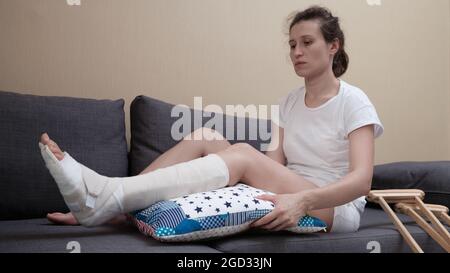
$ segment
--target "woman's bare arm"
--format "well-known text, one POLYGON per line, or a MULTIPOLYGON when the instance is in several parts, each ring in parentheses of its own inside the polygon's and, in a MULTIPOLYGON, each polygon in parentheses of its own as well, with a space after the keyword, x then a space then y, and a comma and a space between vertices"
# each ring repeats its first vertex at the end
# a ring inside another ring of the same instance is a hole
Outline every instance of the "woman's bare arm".
POLYGON ((338 206, 352 201, 359 197, 367 195, 371 189, 371 184, 373 172, 374 152, 374 125, 369 125, 353 131, 349 136, 350 144, 350 172, 340 180, 339 183, 334 183, 320 188, 309 190, 307 194, 303 194, 308 211, 338 206))

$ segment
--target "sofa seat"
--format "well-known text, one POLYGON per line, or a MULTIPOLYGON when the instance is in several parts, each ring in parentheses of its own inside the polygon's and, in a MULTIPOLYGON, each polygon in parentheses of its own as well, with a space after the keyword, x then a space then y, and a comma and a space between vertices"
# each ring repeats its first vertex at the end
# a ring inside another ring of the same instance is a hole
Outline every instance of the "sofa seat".
MULTIPOLYGON (((361 225, 359 231, 355 233, 317 233, 311 234, 293 235, 287 232, 282 232, 275 234, 267 235, 260 232, 251 232, 230 238, 225 238, 212 242, 210 246, 223 252, 238 253, 264 252, 277 253, 349 253, 369 253, 374 249, 367 244, 372 241, 377 241, 380 245, 380 251, 384 253, 394 253, 411 252, 411 250, 390 220, 386 213, 380 209, 367 207, 361 220, 361 225)), ((425 252, 445 252, 442 248, 406 215, 398 214, 400 218, 417 242, 425 252)))
POLYGON ((218 251, 210 247, 199 244, 164 244, 143 235, 133 225, 107 225, 98 227, 88 228, 81 226, 68 226, 54 225, 44 218, 37 219, 6 221, 0 221, 0 253, 43 253, 47 252, 58 253, 70 253, 72 248, 66 249, 68 243, 72 241, 77 241, 80 245, 80 249, 82 253, 191 253, 217 253, 218 251))
MULTIPOLYGON (((0 221, 0 252, 71 252, 66 247, 69 242, 74 241, 79 242, 83 253, 96 252, 169 253, 295 253, 314 253, 325 252, 329 253, 350 252, 358 252, 367 253, 371 252, 371 248, 368 249, 368 242, 375 241, 380 243, 380 251, 386 253, 411 252, 409 248, 387 216, 382 210, 374 208, 366 208, 362 221, 360 229, 357 233, 339 234, 332 234, 320 233, 299 235, 286 232, 272 233, 254 230, 238 235, 195 243, 183 244, 162 243, 143 235, 133 225, 109 225, 92 228, 87 228, 80 226, 62 226, 51 224, 45 219, 40 219, 5 221, 0 221)), ((400 218, 425 252, 443 252, 443 249, 405 215, 399 215, 400 218)))

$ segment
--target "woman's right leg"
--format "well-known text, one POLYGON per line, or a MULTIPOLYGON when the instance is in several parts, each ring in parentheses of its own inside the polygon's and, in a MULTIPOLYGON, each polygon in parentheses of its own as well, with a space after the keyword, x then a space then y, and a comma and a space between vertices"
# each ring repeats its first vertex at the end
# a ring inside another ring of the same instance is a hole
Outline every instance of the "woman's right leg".
MULTIPOLYGON (((179 143, 164 153, 151 163, 148 167, 143 170, 140 174, 144 174, 158 169, 174 165, 182 162, 186 162, 191 160, 224 150, 230 147, 231 145, 220 133, 214 130, 206 128, 200 128, 188 135, 179 143)), ((79 224, 77 220, 71 212, 67 213, 61 213, 57 212, 47 214, 47 219, 53 223, 67 225, 77 225, 79 224)), ((49 146, 54 154, 59 155, 62 159, 62 152, 56 144, 52 140, 49 146)), ((121 223, 126 219, 122 216, 117 217, 108 223, 121 223)), ((47 135, 41 137, 41 143, 46 143, 49 141, 47 135)))

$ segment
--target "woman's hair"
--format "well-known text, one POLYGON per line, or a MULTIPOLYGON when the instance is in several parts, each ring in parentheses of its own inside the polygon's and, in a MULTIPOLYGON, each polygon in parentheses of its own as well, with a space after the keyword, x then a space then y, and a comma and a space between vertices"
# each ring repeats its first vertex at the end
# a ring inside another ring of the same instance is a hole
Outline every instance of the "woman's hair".
POLYGON ((290 23, 289 29, 289 33, 295 25, 302 21, 305 21, 319 19, 321 32, 324 38, 327 43, 332 43, 336 39, 338 39, 340 43, 340 49, 335 55, 333 60, 333 64, 332 68, 335 76, 339 77, 345 73, 348 67, 349 62, 349 58, 344 48, 345 43, 345 39, 344 34, 340 26, 338 17, 334 17, 330 11, 326 8, 318 6, 312 6, 307 9, 303 11, 299 12, 295 15, 290 23))

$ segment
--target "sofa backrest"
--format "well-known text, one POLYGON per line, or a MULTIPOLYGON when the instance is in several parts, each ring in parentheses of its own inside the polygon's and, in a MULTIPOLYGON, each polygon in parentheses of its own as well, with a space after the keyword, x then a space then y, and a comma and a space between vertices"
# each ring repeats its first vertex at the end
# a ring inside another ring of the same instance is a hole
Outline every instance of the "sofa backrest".
POLYGON ((78 161, 103 175, 123 177, 128 175, 128 168, 127 147, 125 129, 124 100, 100 100, 64 97, 58 97, 27 95, 0 91, 0 220, 44 217, 49 212, 60 211, 64 212, 68 210, 51 175, 45 166, 40 153, 38 143, 41 133, 46 132, 56 141, 62 150, 66 151, 78 161))
POLYGON ((376 190, 393 189, 419 189, 425 192, 424 202, 434 204, 443 205, 450 208, 450 161, 441 161, 413 162, 409 161, 407 162, 396 162, 374 166, 374 171, 372 183, 372 189, 376 190))
POLYGON ((248 143, 260 151, 270 142, 271 121, 267 119, 256 119, 240 117, 218 113, 204 112, 200 110, 178 106, 142 95, 135 98, 131 104, 130 114, 131 124, 130 175, 137 175, 159 156, 179 142, 180 130, 180 124, 183 123, 187 128, 181 128, 184 136, 201 127, 205 127, 215 129, 227 138, 231 144, 242 142, 248 143), (216 127, 210 126, 213 124, 219 125, 216 127), (200 117, 197 121, 196 117, 200 117))
MULTIPOLYGON (((65 150, 81 163, 103 175, 117 177, 137 175, 159 156, 179 142, 174 136, 173 129, 179 129, 180 121, 190 128, 184 128, 184 135, 202 126, 209 127, 214 118, 220 126, 214 128, 225 136, 232 144, 240 142, 248 143, 259 150, 270 142, 271 120, 258 120, 205 112, 188 108, 183 110, 186 115, 181 117, 172 113, 180 113, 178 106, 145 96, 137 96, 131 104, 130 112, 131 124, 131 151, 127 154, 125 126, 124 100, 100 100, 76 98, 27 95, 0 91, 0 220, 44 217, 48 212, 59 211, 64 212, 68 210, 40 155, 38 144, 40 134, 46 132, 65 150), (200 122, 193 118, 200 116, 200 122)), ((450 206, 450 161, 439 162, 399 162, 375 166, 372 189, 415 188, 424 190, 426 194, 425 202, 450 206)))

